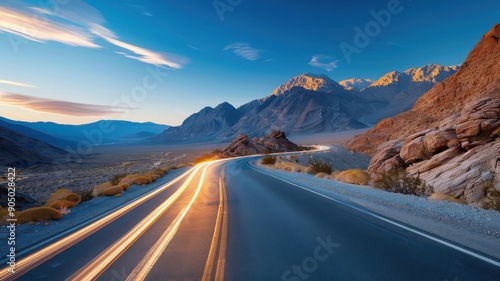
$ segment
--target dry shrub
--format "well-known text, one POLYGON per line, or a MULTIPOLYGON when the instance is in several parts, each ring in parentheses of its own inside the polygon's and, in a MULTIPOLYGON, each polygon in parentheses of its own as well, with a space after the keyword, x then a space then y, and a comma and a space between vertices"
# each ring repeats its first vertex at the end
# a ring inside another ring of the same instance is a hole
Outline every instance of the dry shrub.
POLYGON ((483 201, 483 208, 488 210, 490 209, 498 211, 500 211, 500 191, 495 188, 493 184, 489 184, 485 189, 486 198, 483 201))
POLYGON ((437 201, 445 201, 462 204, 466 204, 467 203, 463 200, 455 197, 451 195, 438 192, 434 192, 428 197, 430 200, 437 201))
POLYGON ((92 188, 92 196, 95 197, 102 196, 103 191, 109 188, 113 187, 114 186, 110 183, 112 182, 106 182, 92 188))
POLYGON ((124 184, 120 184, 116 186, 121 189, 123 191, 129 190, 127 189, 131 186, 130 185, 126 183, 122 183, 124 184))
POLYGON ((58 200, 54 202, 47 206, 47 205, 45 206, 50 207, 59 210, 60 210, 63 208, 71 208, 77 205, 78 203, 73 201, 65 200, 58 200))
POLYGON ((317 178, 328 178, 329 176, 329 174, 325 173, 321 172, 323 173, 318 173, 314 176, 317 178))
POLYGON ((50 206, 54 203, 58 201, 67 201, 75 203, 72 207, 75 206, 82 201, 81 197, 77 194, 68 189, 58 189, 57 191, 52 194, 51 195, 48 200, 45 204, 45 206, 50 206))
POLYGON ((73 189, 73 192, 81 197, 83 203, 84 202, 89 201, 93 199, 92 193, 93 189, 92 188, 84 187, 80 187, 73 189))
POLYGON ((133 180, 138 176, 140 175, 137 174, 130 174, 121 179, 119 183, 118 182, 119 186, 121 184, 126 184, 124 183, 131 185, 133 180))
POLYGON ((157 168, 151 173, 158 175, 160 177, 168 173, 168 169, 166 168, 157 168))
POLYGON ((334 176, 335 180, 346 183, 360 185, 366 185, 369 183, 370 179, 370 175, 365 171, 357 169, 349 169, 351 170, 347 170, 337 173, 335 173, 334 176))
POLYGON ((315 174, 322 173, 330 174, 332 173, 332 169, 331 165, 327 163, 320 159, 312 159, 309 161, 310 173, 310 174, 317 175, 315 174))
POLYGON ((9 208, 4 208, 0 206, 0 225, 2 225, 5 221, 6 223, 6 219, 7 219, 9 214, 8 209, 9 208))
POLYGON ((261 163, 264 165, 274 165, 276 162, 277 158, 274 156, 266 156, 262 158, 261 163))
POLYGON ((118 185, 122 179, 127 175, 125 174, 117 174, 119 175, 114 175, 111 179, 110 181, 112 185, 118 185))
POLYGON ((31 208, 17 213, 17 223, 20 224, 32 222, 52 220, 58 220, 62 218, 62 216, 61 212, 53 208, 47 207, 34 207, 36 208, 31 208))
POLYGON ((150 176, 144 175, 139 175, 132 179, 131 184, 136 184, 141 185, 148 184, 152 182, 152 178, 150 176))
POLYGON ((307 172, 306 170, 307 168, 297 163, 284 161, 279 161, 274 164, 274 168, 281 170, 292 172, 302 172, 306 173, 307 172))
POLYGON ((405 194, 409 194, 419 196, 427 196, 434 193, 433 187, 424 183, 420 178, 416 177, 409 176, 407 171, 404 169, 397 169, 399 170, 394 170, 383 173, 376 179, 374 183, 375 187, 391 192, 405 194))

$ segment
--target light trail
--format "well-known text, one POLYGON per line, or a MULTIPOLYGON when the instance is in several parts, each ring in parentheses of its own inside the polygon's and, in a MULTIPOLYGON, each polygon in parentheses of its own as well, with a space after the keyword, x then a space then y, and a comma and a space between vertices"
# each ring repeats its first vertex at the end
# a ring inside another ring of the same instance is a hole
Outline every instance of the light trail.
POLYGON ((13 274, 7 270, 0 271, 0 280, 14 280, 18 278, 39 265, 67 249, 110 223, 151 198, 162 192, 179 181, 193 171, 196 167, 189 170, 175 179, 152 192, 134 201, 120 209, 75 232, 32 254, 16 262, 16 273, 13 274))
POLYGON ((168 199, 148 215, 125 235, 105 250, 81 269, 65 280, 95 280, 124 252, 168 209, 181 195, 186 189, 198 171, 203 167, 208 165, 208 162, 197 166, 180 188, 168 199))
POLYGON ((182 221, 191 207, 194 203, 203 185, 205 178, 206 171, 209 166, 208 163, 203 170, 197 189, 194 195, 188 205, 182 210, 178 216, 174 221, 157 241, 134 269, 125 281, 140 281, 144 280, 161 255, 177 232, 182 221))

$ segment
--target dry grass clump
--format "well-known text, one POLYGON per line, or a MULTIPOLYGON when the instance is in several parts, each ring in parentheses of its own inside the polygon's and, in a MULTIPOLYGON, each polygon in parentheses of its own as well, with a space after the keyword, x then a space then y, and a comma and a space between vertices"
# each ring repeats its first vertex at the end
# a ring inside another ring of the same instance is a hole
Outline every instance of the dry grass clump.
POLYGON ((276 162, 273 167, 276 169, 278 169, 290 172, 300 172, 307 173, 308 169, 309 168, 299 165, 301 164, 291 162, 283 161, 278 161, 280 162, 276 162))
POLYGON ((71 208, 77 205, 82 201, 81 197, 77 194, 68 189, 59 189, 51 195, 48 200, 45 204, 46 207, 49 207, 60 210, 62 208, 71 208))
POLYGON ((445 201, 462 204, 466 204, 467 203, 463 200, 455 197, 451 195, 438 192, 434 192, 428 197, 430 200, 437 201, 445 201))
POLYGON ((369 183, 370 179, 370 175, 365 171, 357 169, 352 169, 343 171, 339 172, 334 175, 335 180, 346 183, 360 185, 366 185, 369 183))
POLYGON ((320 172, 322 173, 318 173, 314 176, 317 178, 330 179, 334 179, 334 176, 326 173, 320 172))
POLYGON ((138 175, 132 179, 131 184, 143 185, 148 184, 157 179, 153 179, 150 175, 138 175))
POLYGON ((489 184, 485 189, 486 198, 483 201, 483 208, 488 210, 490 209, 498 211, 500 211, 500 191, 495 188, 493 184, 489 184))
POLYGON ((274 156, 266 156, 262 158, 261 163, 264 165, 274 165, 276 162, 277 158, 274 156))
POLYGON ((17 223, 20 224, 32 222, 44 221, 51 220, 58 220, 62 218, 62 213, 54 208, 48 207, 34 207, 36 208, 31 208, 17 213, 17 223))
POLYGON ((110 182, 106 182, 104 183, 93 187, 92 192, 92 197, 109 196, 113 196, 124 193, 123 192, 123 190, 117 186, 115 186, 110 182))
POLYGON ((332 169, 331 165, 327 163, 320 159, 311 159, 309 162, 309 167, 311 168, 309 172, 311 174, 315 175, 319 173, 323 173, 330 174, 332 173, 332 169))
POLYGON ((125 191, 132 185, 145 185, 153 182, 164 175, 167 174, 169 169, 165 168, 157 168, 151 172, 140 174, 116 175, 113 177, 112 181, 106 182, 97 186, 93 187, 92 192, 92 197, 107 196, 119 196, 125 191))
POLYGON ((166 174, 168 174, 168 170, 169 172, 168 168, 157 168, 151 173, 158 175, 160 177, 166 174))
POLYGON ((5 222, 8 217, 9 214, 8 209, 9 208, 4 208, 0 206, 0 225, 1 225, 5 222))

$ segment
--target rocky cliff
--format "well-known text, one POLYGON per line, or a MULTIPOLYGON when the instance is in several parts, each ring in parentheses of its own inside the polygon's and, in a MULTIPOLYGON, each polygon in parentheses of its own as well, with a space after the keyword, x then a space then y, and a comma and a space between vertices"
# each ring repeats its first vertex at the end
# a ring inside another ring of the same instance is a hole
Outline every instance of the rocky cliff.
POLYGON ((482 207, 492 199, 487 197, 494 190, 500 191, 500 25, 496 25, 491 31, 485 34, 479 43, 470 54, 460 70, 442 83, 438 84, 421 98, 410 111, 382 121, 373 129, 362 135, 357 136, 348 144, 351 149, 374 154, 369 167, 372 180, 377 178, 383 173, 397 169, 405 169, 413 176, 420 178, 433 187, 435 191, 463 199, 470 204, 482 207))
POLYGON ((423 95, 410 110, 393 117, 382 120, 372 129, 361 135, 356 136, 349 144, 347 148, 365 153, 373 154, 378 146, 387 141, 405 137, 423 130, 437 126, 444 119, 461 111, 465 104, 483 97, 500 97, 500 25, 496 25, 487 33, 483 37, 469 55, 458 71, 440 83, 436 84, 433 88, 423 95))
POLYGON ((250 138, 246 135, 242 134, 235 138, 234 140, 221 150, 220 155, 223 157, 230 157, 250 155, 282 152, 293 151, 298 151, 299 147, 295 144, 289 141, 286 137, 285 133, 281 131, 272 131, 267 135, 263 137, 254 138, 250 138))

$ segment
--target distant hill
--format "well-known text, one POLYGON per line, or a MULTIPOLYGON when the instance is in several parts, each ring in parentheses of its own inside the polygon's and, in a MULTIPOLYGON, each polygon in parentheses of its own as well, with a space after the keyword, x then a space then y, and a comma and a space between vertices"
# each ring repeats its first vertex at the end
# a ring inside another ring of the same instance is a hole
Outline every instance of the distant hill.
POLYGON ((157 124, 150 122, 142 123, 126 121, 112 120, 103 120, 92 123, 80 125, 73 125, 59 124, 51 122, 28 122, 11 120, 6 118, 0 117, 0 122, 9 123, 4 126, 17 132, 48 143, 55 146, 63 148, 69 144, 76 143, 82 140, 87 139, 95 140, 99 144, 121 143, 141 140, 162 132, 170 126, 157 124))
POLYGON ((151 139, 153 142, 174 141, 194 139, 204 140, 204 139, 213 137, 231 128, 244 114, 228 103, 225 102, 214 108, 206 107, 197 113, 190 115, 179 127, 170 127, 158 136, 151 139))
POLYGON ((74 142, 67 140, 61 139, 47 134, 40 131, 35 130, 23 125, 19 125, 23 122, 17 122, 1 117, 0 118, 0 127, 2 127, 13 131, 19 134, 38 140, 59 148, 64 149, 65 146, 74 144, 74 142), (8 121, 3 120, 9 120, 8 121))
POLYGON ((67 152, 54 146, 50 145, 46 143, 26 136, 1 126, 0 127, 0 166, 9 166, 23 168, 35 165, 52 165, 53 160, 63 158, 67 155, 67 152))

